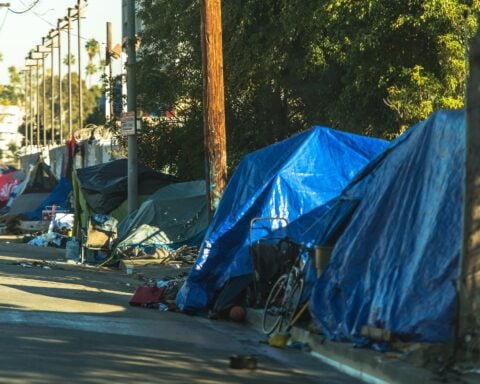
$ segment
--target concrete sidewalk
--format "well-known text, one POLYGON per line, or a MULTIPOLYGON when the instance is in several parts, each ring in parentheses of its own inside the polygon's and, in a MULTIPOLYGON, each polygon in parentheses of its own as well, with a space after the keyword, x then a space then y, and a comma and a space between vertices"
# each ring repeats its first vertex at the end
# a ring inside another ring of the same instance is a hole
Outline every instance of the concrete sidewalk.
MULTIPOLYGON (((480 374, 470 373, 461 374, 452 370, 440 370, 434 371, 418 366, 436 358, 435 352, 438 352, 438 346, 421 346, 417 344, 413 346, 411 353, 400 353, 391 352, 383 353, 364 348, 356 348, 350 343, 343 343, 326 340, 324 336, 310 332, 305 327, 294 326, 290 332, 290 342, 305 343, 311 349, 310 353, 323 362, 331 365, 341 371, 368 383, 380 384, 382 383, 403 384, 430 383, 451 383, 480 384, 480 374)), ((247 313, 247 320, 249 324, 262 333, 262 321, 263 309, 249 309, 247 313)), ((443 365, 437 361, 438 366, 443 365)))

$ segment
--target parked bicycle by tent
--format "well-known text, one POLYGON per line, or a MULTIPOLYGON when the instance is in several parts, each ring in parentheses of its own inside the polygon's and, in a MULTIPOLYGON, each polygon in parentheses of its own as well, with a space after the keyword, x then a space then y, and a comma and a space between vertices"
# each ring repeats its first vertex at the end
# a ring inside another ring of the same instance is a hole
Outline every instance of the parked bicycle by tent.
MULTIPOLYGON (((290 266, 287 272, 281 275, 277 280, 270 291, 264 307, 262 325, 264 333, 269 335, 276 331, 280 332, 289 330, 293 320, 297 321, 300 316, 295 317, 302 302, 305 282, 303 256, 311 257, 312 250, 302 245, 290 260, 290 266)), ((287 238, 281 240, 279 245, 280 249, 286 245, 297 244, 287 238)), ((303 313, 305 308, 301 308, 303 313)))

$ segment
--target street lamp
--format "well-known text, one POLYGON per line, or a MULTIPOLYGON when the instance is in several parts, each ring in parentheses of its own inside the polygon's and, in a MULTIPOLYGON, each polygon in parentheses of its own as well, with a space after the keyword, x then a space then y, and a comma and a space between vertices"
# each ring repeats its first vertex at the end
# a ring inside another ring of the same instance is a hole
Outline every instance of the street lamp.
MULTIPOLYGON (((27 104, 25 107, 26 112, 25 115, 25 128, 26 146, 30 146, 31 151, 29 152, 32 153, 33 151, 33 145, 34 141, 33 136, 33 105, 32 100, 33 96, 32 81, 32 67, 37 65, 37 61, 27 57, 25 60, 25 65, 29 70, 29 80, 28 84, 29 88, 29 98, 28 96, 29 104, 28 113, 29 123, 27 119, 27 104)), ((27 87, 27 80, 26 85, 27 87)))
POLYGON ((43 54, 32 50, 29 55, 29 59, 31 59, 36 61, 36 84, 37 82, 36 89, 36 108, 35 106, 36 112, 36 123, 37 127, 36 140, 37 150, 40 146, 40 128, 39 95, 39 60, 43 59, 43 54))
POLYGON ((63 143, 63 101, 62 78, 62 60, 61 55, 62 57, 61 44, 61 31, 68 27, 68 22, 64 19, 58 19, 57 23, 58 39, 58 62, 59 70, 58 68, 59 78, 59 89, 58 93, 59 97, 59 121, 60 139, 60 143, 63 143))
POLYGON ((43 45, 37 45, 36 51, 39 53, 43 54, 42 57, 42 88, 43 86, 42 93, 42 109, 43 137, 43 146, 47 146, 46 131, 46 94, 45 71, 45 59, 48 54, 51 50, 49 48, 43 45))

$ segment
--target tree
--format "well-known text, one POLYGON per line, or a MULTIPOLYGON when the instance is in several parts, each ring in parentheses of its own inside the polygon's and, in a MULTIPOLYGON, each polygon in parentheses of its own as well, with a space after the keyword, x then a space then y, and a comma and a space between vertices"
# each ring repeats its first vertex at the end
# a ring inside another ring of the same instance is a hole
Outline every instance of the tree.
MULTIPOLYGON (((321 2, 306 2, 302 0, 246 0, 223 2, 224 67, 226 100, 228 159, 233 168, 244 154, 317 124, 376 137, 393 138, 438 108, 459 108, 463 106, 466 46, 477 27, 476 15, 480 10, 480 2, 463 0, 371 0, 359 2, 344 0, 328 0, 321 2)), ((154 153, 147 150, 139 155, 150 159, 157 155, 156 166, 172 168, 182 177, 203 177, 203 149, 201 144, 202 106, 202 90, 200 36, 200 6, 198 0, 141 0, 139 15, 144 26, 137 70, 140 108, 161 115, 174 111, 175 124, 164 123, 161 118, 151 123, 161 149, 154 153)))
POLYGON ((97 54, 100 54, 100 46, 98 41, 93 38, 91 39, 90 39, 86 42, 85 47, 86 50, 89 58, 89 62, 92 62, 94 58, 97 54))
POLYGON ((97 66, 94 63, 90 62, 89 62, 85 68, 85 70, 87 78, 87 83, 89 83, 91 87, 91 82, 88 80, 91 80, 91 76, 93 76, 98 70, 97 66))
POLYGON ((65 55, 63 60, 63 64, 67 66, 70 64, 70 66, 71 66, 75 65, 76 61, 76 59, 74 55, 72 54, 71 53, 69 57, 68 53, 67 55, 65 55))

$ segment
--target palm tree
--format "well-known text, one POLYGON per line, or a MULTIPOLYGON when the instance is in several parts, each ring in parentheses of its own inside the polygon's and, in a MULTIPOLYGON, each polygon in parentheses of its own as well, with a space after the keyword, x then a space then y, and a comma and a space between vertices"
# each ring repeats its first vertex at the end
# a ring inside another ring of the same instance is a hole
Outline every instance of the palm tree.
POLYGON ((74 55, 72 54, 70 54, 70 57, 67 55, 66 54, 63 60, 63 64, 67 66, 68 66, 70 62, 71 67, 72 66, 75 65, 76 61, 76 59, 74 55))
POLYGON ((91 87, 91 76, 95 74, 96 73, 98 69, 96 65, 94 63, 90 62, 89 62, 85 68, 87 79, 87 83, 89 83, 89 87, 91 87))
POLYGON ((100 53, 100 46, 98 41, 93 38, 91 39, 90 39, 86 42, 85 47, 89 58, 89 62, 91 63, 96 55, 100 53))

